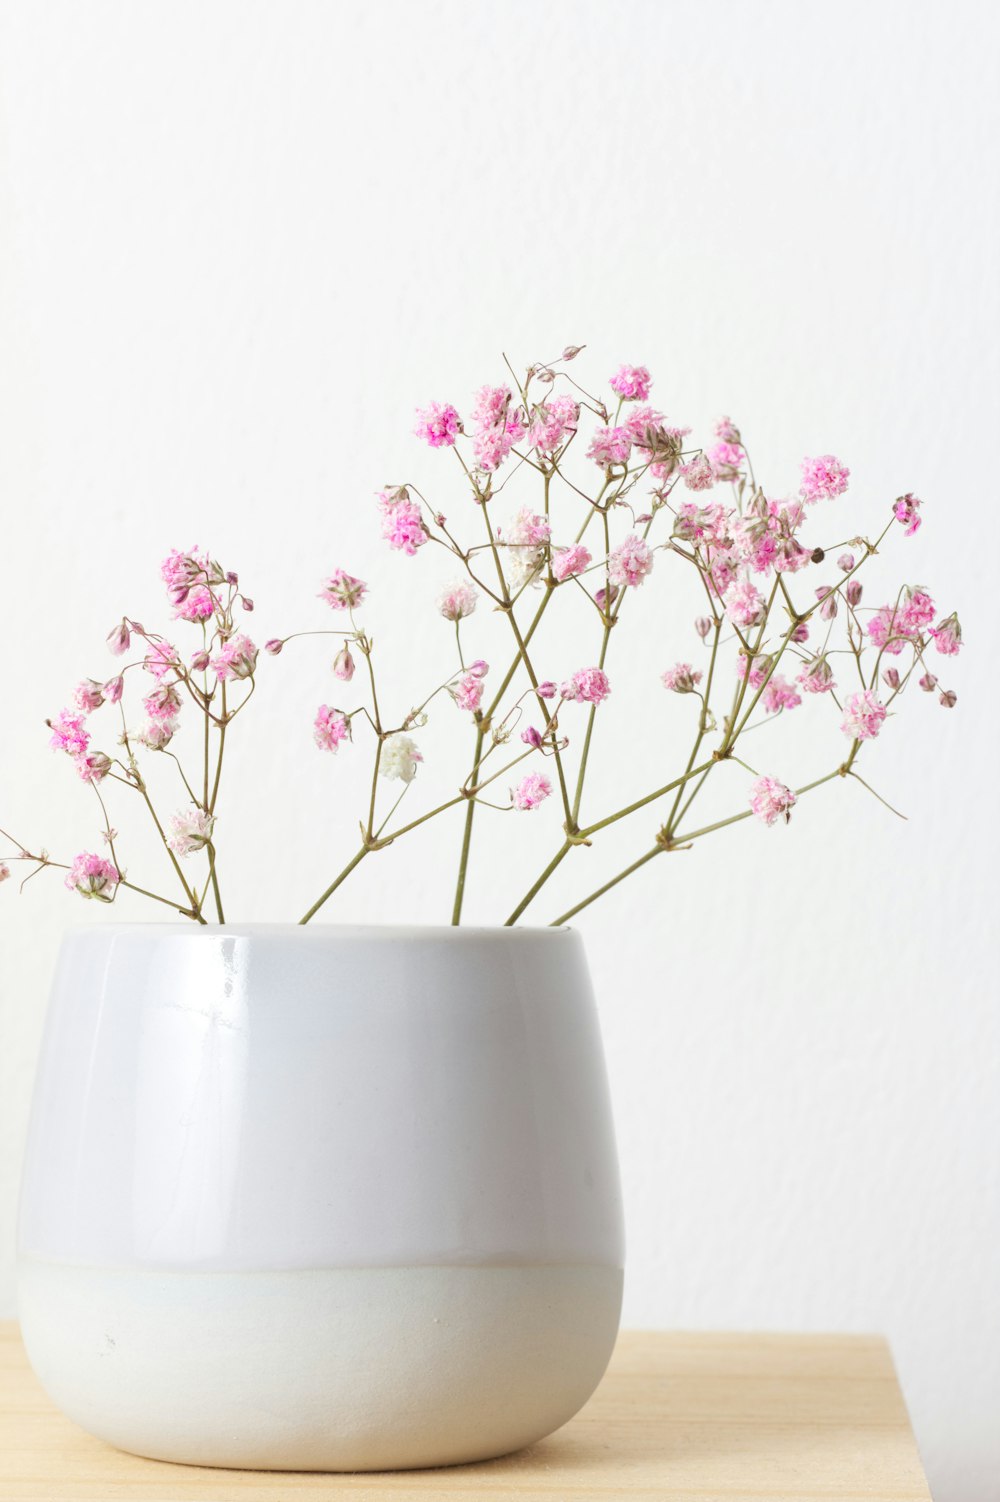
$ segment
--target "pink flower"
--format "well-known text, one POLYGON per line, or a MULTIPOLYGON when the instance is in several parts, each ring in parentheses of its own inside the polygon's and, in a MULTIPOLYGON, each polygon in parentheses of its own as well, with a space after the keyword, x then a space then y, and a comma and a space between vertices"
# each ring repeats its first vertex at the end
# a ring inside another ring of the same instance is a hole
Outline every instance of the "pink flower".
POLYGON ((90 736, 85 726, 85 717, 83 713, 63 708, 54 720, 47 722, 52 732, 50 743, 51 749, 64 751, 73 757, 85 754, 89 745, 90 736))
POLYGON ((942 707, 951 708, 957 703, 957 694, 952 690, 944 690, 939 697, 939 702, 942 707))
POLYGON ((595 430, 586 456, 605 468, 615 464, 625 465, 628 461, 632 445, 632 438, 628 428, 601 426, 595 430))
POLYGON ((844 708, 846 712, 840 729, 851 739, 860 741, 876 738, 886 717, 886 709, 872 689, 852 693, 847 697, 844 708))
POLYGON ((835 686, 832 670, 826 656, 817 656, 807 663, 797 677, 797 681, 806 693, 820 694, 829 691, 835 686))
POLYGON ((714 484, 716 478, 712 463, 706 454, 701 454, 681 467, 681 474, 688 489, 695 491, 701 491, 711 488, 714 484))
POLYGON ((314 722, 314 741, 319 749, 336 752, 341 742, 352 738, 350 722, 340 710, 323 705, 318 709, 314 722))
POLYGON ((171 684, 159 684, 143 701, 143 706, 151 719, 159 721, 176 719, 181 707, 181 698, 175 686, 171 684))
POLYGON ((448 688, 457 706, 461 710, 474 713, 480 709, 484 688, 484 679, 488 669, 486 664, 474 664, 470 669, 462 674, 448 688))
POLYGON ((911 493, 907 494, 896 499, 893 506, 893 513, 895 517, 904 527, 904 536, 914 536, 921 526, 919 510, 922 504, 921 500, 911 493))
POLYGON ((334 611, 342 611, 352 609, 361 604, 368 590, 367 584, 338 567, 325 582, 319 595, 334 611))
POLYGON ((924 627, 928 626, 936 614, 933 600, 923 589, 907 587, 898 603, 893 606, 886 605, 877 610, 866 627, 867 633, 874 645, 890 655, 898 655, 907 641, 919 638, 924 627))
POLYGON ((379 507, 382 518, 381 536, 395 549, 411 557, 428 539, 428 534, 418 505, 411 500, 405 487, 399 487, 379 494, 379 507))
POLYGON ((537 696, 545 700, 553 699, 556 695, 557 691, 555 683, 549 681, 545 681, 538 684, 536 691, 537 696))
POLYGON ((622 364, 610 379, 610 386, 622 399, 633 401, 645 401, 648 397, 652 382, 648 369, 643 366, 632 366, 622 364))
POLYGON ((158 679, 162 679, 168 672, 176 670, 179 666, 177 650, 169 643, 165 641, 157 641, 149 644, 143 664, 144 669, 158 679))
POLYGON ((529 443, 541 453, 551 454, 565 442, 576 430, 579 419, 579 404, 567 396, 554 396, 533 408, 527 434, 529 443))
POLYGON ((561 583, 572 577, 580 575, 589 567, 592 561, 592 556, 586 547, 580 544, 575 544, 553 552, 551 564, 552 573, 556 580, 561 583))
POLYGON ((65 886, 80 893, 82 897, 107 903, 112 901, 121 876, 114 865, 95 854, 83 852, 76 856, 65 880, 65 886))
POLYGON ((110 631, 107 637, 107 643, 112 653, 118 657, 128 651, 131 639, 130 630, 127 622, 123 620, 110 631))
POLYGON ((729 417, 721 417, 714 425, 714 434, 718 440, 736 445, 741 445, 741 436, 739 430, 729 417))
POLYGON ((737 479, 741 471, 744 459, 743 449, 739 444, 723 440, 716 444, 706 452, 715 478, 721 481, 731 481, 737 479))
POLYGON ((241 680, 251 678, 254 672, 258 653, 255 645, 245 634, 239 633, 221 645, 210 661, 211 669, 220 681, 231 679, 241 680))
POLYGON ((702 679, 702 671, 695 671, 690 664, 679 663, 663 673, 661 678, 664 688, 675 693, 685 694, 694 692, 696 686, 702 679))
POLYGON ((934 639, 936 650, 943 655, 957 655, 962 645, 962 633, 957 614, 953 613, 935 626, 930 628, 930 634, 934 639))
POLYGON ((11 877, 10 867, 4 862, 0 861, 0 885, 11 877))
POLYGON ((752 785, 749 802, 753 813, 767 825, 771 826, 780 819, 789 822, 791 810, 797 801, 796 796, 788 787, 779 781, 768 776, 761 776, 752 785))
POLYGON ((200 807, 193 807, 173 814, 169 818, 170 834, 166 843, 176 854, 185 857, 204 848, 211 841, 216 818, 200 807))
POLYGON ((541 773, 532 773, 525 776, 512 792, 512 806, 519 811, 529 811, 536 808, 551 795, 552 787, 548 778, 541 773))
POLYGON ((355 663, 348 644, 345 643, 335 657, 333 665, 333 674, 341 681, 348 682, 352 680, 355 672, 355 663))
POLYGON ((507 526, 498 530, 498 538, 509 551, 507 571, 512 585, 518 589, 535 578, 544 564, 545 546, 549 541, 551 529, 548 520, 542 515, 533 513, 526 507, 522 507, 507 526))
POLYGON ((608 576, 613 585, 639 587, 653 568, 653 553, 648 543, 635 534, 631 534, 609 555, 608 576))
POLYGON ((703 641, 706 640, 712 629, 713 625, 713 620, 708 617, 697 617, 694 623, 696 632, 703 641))
POLYGON ((78 756, 73 760, 80 778, 95 785, 103 781, 110 771, 112 764, 111 758, 101 751, 78 756))
POLYGON ((81 682, 73 691, 73 703, 82 713, 87 714, 99 708, 104 703, 104 695, 102 685, 93 680, 88 679, 81 682))
POLYGON ((264 645, 264 650, 270 655, 275 656, 280 655, 285 643, 283 639, 272 638, 266 641, 264 645))
POLYGON ((741 580, 732 584, 723 597, 726 615, 736 626, 749 627, 757 624, 762 620, 765 608, 763 598, 755 586, 747 580, 741 580))
POLYGON ((438 608, 442 616, 449 621, 456 622, 469 616, 475 611, 479 593, 469 584, 464 582, 458 582, 447 588, 439 597, 438 608))
MULTIPOLYGON (((760 688, 767 679, 772 667, 772 658, 766 654, 759 654, 753 658, 749 668, 749 686, 754 689, 760 688)), ((742 680, 747 677, 748 658, 745 652, 741 651, 737 657, 736 668, 737 677, 742 680)))
POLYGON ((543 738, 541 733, 535 726, 528 726, 525 730, 521 732, 521 741, 534 749, 541 749, 543 742, 543 738))
POLYGON ((187 593, 185 598, 175 612, 175 617, 186 621, 197 622, 207 620, 214 614, 215 602, 210 590, 205 586, 196 586, 187 593))
POLYGON ((586 702, 596 706, 604 701, 611 692, 609 681, 603 670, 597 667, 591 667, 576 671, 560 688, 560 693, 565 700, 586 702))
POLYGON ((472 413, 475 430, 473 441, 473 451, 477 468, 488 473, 495 472, 507 457, 514 445, 525 436, 526 426, 521 409, 514 406, 510 388, 483 386, 477 394, 472 413))
POLYGON ((793 709, 802 703, 801 697, 787 680, 779 674, 773 674, 767 683, 762 696, 762 705, 767 714, 777 714, 786 709, 793 709))
POLYGON ((815 458, 807 458, 802 461, 801 468, 802 481, 799 493, 807 503, 814 503, 821 499, 832 499, 844 493, 847 488, 850 470, 832 455, 825 455, 815 458))
POLYGON ((426 408, 417 410, 417 424, 414 430, 416 435, 434 448, 445 446, 453 446, 461 429, 458 413, 454 406, 432 402, 426 408))
POLYGON ((855 566, 855 556, 849 552, 845 552, 838 557, 836 566, 846 573, 849 573, 855 566))
POLYGON ((162 751, 169 743, 176 732, 177 726, 175 720, 167 719, 160 720, 150 719, 143 726, 134 738, 149 750, 162 751))

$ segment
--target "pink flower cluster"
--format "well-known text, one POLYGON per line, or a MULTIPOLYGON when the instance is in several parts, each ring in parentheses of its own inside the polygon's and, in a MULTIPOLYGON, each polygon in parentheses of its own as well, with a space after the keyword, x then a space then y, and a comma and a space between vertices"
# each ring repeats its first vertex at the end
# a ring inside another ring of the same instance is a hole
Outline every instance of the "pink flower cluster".
POLYGON ((513 447, 525 437, 527 429, 523 412, 514 404, 510 388, 503 386, 484 386, 478 391, 472 411, 473 429, 473 451, 476 467, 484 473, 494 473, 509 455, 513 447))
POLYGON ((769 827, 779 820, 789 823, 791 811, 797 801, 796 795, 784 784, 769 776, 761 776, 752 784, 749 803, 754 814, 769 827))
POLYGON ((624 400, 644 402, 648 397, 652 383, 649 370, 643 366, 634 366, 622 364, 610 379, 611 388, 624 400))
POLYGON ((461 710, 475 714, 480 710, 484 689, 484 681, 488 671, 488 664, 484 661, 480 660, 473 663, 449 685, 449 691, 457 707, 461 710))
POLYGON ((428 533, 418 505, 412 501, 405 487, 394 487, 379 494, 378 500, 382 521, 382 536, 392 548, 412 557, 428 540, 428 533))
POLYGON ((367 583, 349 574, 341 568, 337 568, 325 582, 319 596, 335 611, 353 610, 363 602, 368 589, 367 583))
POLYGON ((559 692, 563 700, 589 703, 595 706, 605 701, 611 693, 610 684, 606 673, 597 666, 579 670, 561 685, 559 692))
POLYGON ((877 737, 886 718, 887 710, 872 689, 852 693, 846 698, 844 708, 844 717, 841 728, 845 734, 853 740, 862 741, 877 737))
POLYGON ((114 864, 93 853, 81 852, 75 858, 65 879, 65 886, 86 898, 108 903, 113 901, 121 876, 114 864))
POLYGON ((322 704, 317 711, 314 722, 313 737, 317 748, 335 753, 342 742, 352 738, 350 721, 341 710, 322 704))
POLYGON ((433 402, 423 409, 418 409, 415 434, 434 448, 445 446, 454 446, 461 430, 461 426, 458 413, 454 406, 433 402))
POLYGON ((512 806, 518 811, 530 811, 535 809, 552 794, 551 782, 544 774, 532 773, 524 777, 512 793, 512 806))
POLYGON ((846 491, 851 471, 832 455, 825 455, 817 458, 807 458, 802 461, 800 493, 804 501, 811 504, 823 499, 832 499, 841 495, 846 491))

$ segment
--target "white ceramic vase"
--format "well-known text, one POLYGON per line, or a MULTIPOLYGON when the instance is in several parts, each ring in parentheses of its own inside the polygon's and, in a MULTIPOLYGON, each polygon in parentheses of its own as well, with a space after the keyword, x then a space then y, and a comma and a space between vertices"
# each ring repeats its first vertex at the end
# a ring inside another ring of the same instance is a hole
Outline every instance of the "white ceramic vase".
POLYGON ((473 1462, 519 1448, 551 1432, 578 1411, 603 1375, 619 1323, 623 1253, 620 1195, 604 1062, 582 942, 572 930, 240 926, 222 927, 96 926, 67 938, 57 972, 38 1074, 23 1183, 20 1224, 20 1316, 31 1363, 55 1404, 87 1430, 121 1448, 170 1461, 264 1469, 379 1470, 473 1462))

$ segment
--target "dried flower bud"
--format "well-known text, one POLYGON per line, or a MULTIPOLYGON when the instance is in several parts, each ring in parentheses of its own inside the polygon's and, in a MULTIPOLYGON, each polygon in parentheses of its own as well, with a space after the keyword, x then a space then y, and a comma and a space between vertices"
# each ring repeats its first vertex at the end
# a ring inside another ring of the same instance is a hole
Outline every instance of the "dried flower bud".
POLYGON ((125 620, 117 624, 107 636, 107 643, 112 653, 117 656, 123 655, 129 649, 131 638, 128 625, 125 620))
POLYGON ((857 606, 862 596, 863 588, 861 582, 856 579, 852 579, 845 585, 845 596, 848 603, 852 608, 857 606))
POLYGON ((572 361, 586 346, 580 346, 568 345, 564 350, 561 357, 562 361, 572 361))
POLYGON ((711 631, 713 624, 711 618, 705 617, 698 617, 695 622, 695 630, 701 639, 705 640, 711 631))
POLYGON ((951 690, 946 690, 941 693, 939 701, 942 707, 951 708, 957 703, 957 694, 951 690))
POLYGON ((267 641, 264 645, 264 650, 270 655, 276 656, 280 654, 284 645, 284 640, 275 638, 267 641))
POLYGON ((106 682, 102 690, 104 698, 107 702, 114 703, 119 703, 123 695, 124 685, 124 679, 122 675, 117 675, 106 682))
POLYGON ((353 678, 355 671, 355 662, 350 652, 349 646, 345 643, 334 659, 333 668, 334 675, 342 681, 349 681, 353 678))
POLYGON ((546 367, 533 372, 536 380, 543 384, 553 384, 555 377, 555 373, 546 367))
POLYGON ((809 629, 808 625, 804 620, 796 624, 791 633, 790 640, 795 643, 802 643, 808 640, 809 636, 809 629))
POLYGON ((810 556, 811 562, 815 564, 822 563, 825 557, 825 552, 821 547, 817 547, 812 550, 810 556))
POLYGON ((918 680, 919 686, 924 692, 933 692, 937 686, 938 681, 936 677, 929 672, 926 673, 918 680))
POLYGON ((834 619, 838 612, 837 595, 828 587, 820 587, 815 590, 816 598, 821 602, 819 611, 821 618, 827 621, 834 619))
POLYGON ((611 585, 610 590, 603 587, 596 592, 595 599, 597 604, 600 609, 605 612, 613 606, 617 598, 620 591, 618 585, 611 585))
POLYGON ((252 598, 244 596, 242 596, 241 601, 244 612, 249 613, 253 613, 254 609, 254 602, 252 598))
POLYGON ((210 655, 208 651, 204 649, 200 649, 192 655, 191 662, 191 668, 195 671, 201 672, 205 671, 208 667, 210 659, 210 655))
POLYGON ((900 684, 900 676, 898 670, 894 667, 889 667, 882 672, 882 679, 887 687, 894 691, 898 689, 900 684))
POLYGON ((239 581, 238 573, 234 571, 228 571, 225 575, 225 582, 232 586, 237 586, 239 581))
POLYGON ((535 726, 528 726, 521 734, 521 741, 535 749, 540 749, 542 745, 542 735, 535 726))
POLYGON ((557 691, 555 683, 550 681, 546 681, 539 684, 536 691, 537 695, 541 698, 547 700, 553 699, 556 695, 557 691))
POLYGON ((842 553, 837 561, 838 567, 846 573, 850 572, 855 566, 855 559, 853 554, 849 552, 842 553))

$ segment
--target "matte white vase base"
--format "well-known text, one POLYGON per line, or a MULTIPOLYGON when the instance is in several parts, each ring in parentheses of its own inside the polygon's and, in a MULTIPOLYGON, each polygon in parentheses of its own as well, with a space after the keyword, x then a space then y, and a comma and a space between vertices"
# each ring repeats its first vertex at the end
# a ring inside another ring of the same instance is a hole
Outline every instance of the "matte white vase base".
POLYGON ((25 1255, 20 1265, 20 1315, 31 1363, 53 1401, 80 1426, 120 1449, 162 1460, 227 1468, 324 1471, 377 1471, 451 1465, 493 1458, 533 1443, 563 1425, 586 1401, 604 1374, 618 1328, 623 1276, 619 1267, 562 1264, 414 1266, 259 1272, 200 1272, 79 1266, 25 1255))

